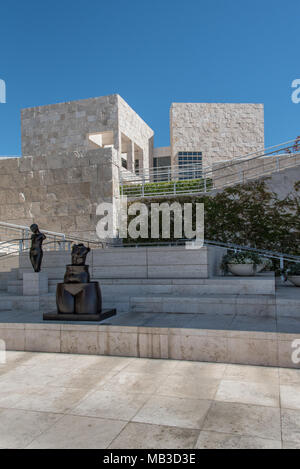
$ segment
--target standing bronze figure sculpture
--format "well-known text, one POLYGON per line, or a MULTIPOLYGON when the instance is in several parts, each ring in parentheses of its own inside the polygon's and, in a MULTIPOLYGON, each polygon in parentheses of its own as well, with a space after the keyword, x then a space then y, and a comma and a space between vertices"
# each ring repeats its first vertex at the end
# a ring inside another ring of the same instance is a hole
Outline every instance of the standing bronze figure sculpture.
POLYGON ((33 234, 31 236, 30 259, 33 268, 35 272, 39 272, 41 271, 41 267, 43 256, 42 244, 46 237, 43 233, 40 232, 37 224, 33 224, 29 227, 33 234))
POLYGON ((99 283, 95 281, 90 281, 89 266, 85 264, 87 255, 90 251, 90 248, 81 243, 79 244, 74 244, 71 252, 72 264, 66 266, 66 271, 64 277, 64 283, 57 283, 56 295, 57 313, 47 313, 43 315, 43 320, 61 320, 84 321, 101 321, 110 317, 116 314, 116 310, 102 310, 102 301, 99 283))

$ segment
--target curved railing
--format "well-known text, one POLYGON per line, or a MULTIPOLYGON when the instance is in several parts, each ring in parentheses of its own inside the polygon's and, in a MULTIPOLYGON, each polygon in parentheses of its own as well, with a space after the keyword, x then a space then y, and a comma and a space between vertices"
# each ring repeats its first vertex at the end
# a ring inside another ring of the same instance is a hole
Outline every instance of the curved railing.
MULTIPOLYGON (((29 250, 30 248, 30 228, 26 226, 12 224, 0 221, 0 232, 2 227, 5 233, 1 236, 5 236, 12 231, 19 234, 19 237, 10 238, 0 241, 0 259, 10 256, 19 254, 29 250)), ((92 248, 103 248, 107 243, 103 240, 97 241, 85 238, 70 236, 66 234, 47 230, 40 230, 47 236, 47 240, 43 244, 43 249, 47 251, 51 250, 70 251, 72 243, 83 243, 92 248)))

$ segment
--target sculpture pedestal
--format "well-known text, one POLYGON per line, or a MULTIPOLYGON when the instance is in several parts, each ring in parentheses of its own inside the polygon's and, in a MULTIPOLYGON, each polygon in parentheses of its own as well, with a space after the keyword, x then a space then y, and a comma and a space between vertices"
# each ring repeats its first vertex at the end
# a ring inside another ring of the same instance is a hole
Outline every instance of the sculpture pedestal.
POLYGON ((48 275, 43 272, 29 272, 31 273, 23 272, 23 296, 39 296, 43 294, 48 294, 48 275))
POLYGON ((115 315, 116 315, 116 309, 113 309, 109 310, 104 310, 99 314, 75 314, 51 313, 44 313, 43 316, 43 320, 66 321, 98 321, 96 322, 102 321, 111 317, 115 315))

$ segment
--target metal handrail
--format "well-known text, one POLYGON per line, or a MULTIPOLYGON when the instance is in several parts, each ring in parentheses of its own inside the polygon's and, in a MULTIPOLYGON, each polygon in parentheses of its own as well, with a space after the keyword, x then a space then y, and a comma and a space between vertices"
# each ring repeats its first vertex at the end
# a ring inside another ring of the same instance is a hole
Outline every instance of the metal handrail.
MULTIPOLYGON (((32 238, 27 238, 21 237, 23 238, 17 238, 1 242, 0 245, 0 259, 25 252, 30 250, 29 242, 32 238), (3 246, 8 247, 14 246, 17 248, 13 251, 5 252, 1 255, 1 247, 3 251, 4 250, 3 246)), ((43 247, 51 245, 59 246, 59 250, 66 250, 61 247, 68 247, 67 251, 71 251, 71 244, 74 242, 80 242, 85 243, 89 246, 91 245, 95 245, 95 247, 104 248, 107 242, 101 241, 96 241, 75 237, 70 237, 62 239, 58 239, 57 240, 55 236, 53 241, 47 241, 43 243, 43 247)), ((47 231, 41 231, 44 233, 47 231)))
POLYGON ((237 252, 242 251, 253 252, 264 257, 275 259, 283 259, 289 262, 296 262, 296 263, 300 262, 300 256, 299 256, 272 251, 267 250, 263 249, 255 248, 248 246, 243 246, 231 243, 228 243, 211 240, 204 240, 204 244, 222 248, 225 248, 234 250, 237 252))
MULTIPOLYGON (((208 173, 202 172, 202 176, 192 179, 188 177, 184 178, 184 173, 189 173, 197 170, 189 168, 182 172, 179 177, 170 181, 152 181, 147 184, 155 186, 156 182, 158 185, 153 192, 142 190, 142 187, 146 187, 147 182, 121 185, 121 194, 131 198, 144 198, 165 195, 188 194, 193 193, 204 194, 213 190, 225 188, 234 184, 243 183, 249 180, 264 176, 295 166, 296 162, 292 161, 293 157, 299 157, 300 153, 284 155, 276 155, 276 168, 273 167, 273 161, 265 161, 261 164, 256 165, 239 171, 233 172, 227 176, 228 181, 223 180, 227 177, 223 175, 215 175, 217 171, 221 172, 225 167, 217 167, 208 173), (181 188, 180 184, 186 182, 195 187, 181 188), (284 165, 280 165, 280 157, 286 157, 284 165), (159 187, 160 182, 172 185, 172 188, 168 186, 163 186, 159 187), (256 176, 254 172, 259 169, 263 169, 256 176), (137 191, 143 192, 139 195, 137 191), (221 181, 220 185, 217 184, 221 181), (126 188, 124 191, 124 185, 126 188)), ((256 159, 240 161, 239 164, 255 160, 256 159)), ((232 163, 233 167, 239 163, 232 163)))
MULTIPOLYGON (((293 263, 300 263, 300 256, 273 251, 270 251, 262 249, 254 248, 250 246, 243 246, 237 244, 205 239, 203 242, 203 246, 213 246, 217 248, 228 249, 238 252, 251 252, 266 258, 279 260, 281 272, 284 270, 284 262, 293 263)), ((187 242, 191 242, 194 240, 184 238, 173 241, 164 241, 140 243, 116 244, 108 243, 104 246, 102 242, 99 242, 98 244, 102 244, 102 248, 107 246, 120 249, 121 248, 126 248, 133 247, 135 248, 165 246, 171 246, 186 245, 187 242)), ((46 242, 42 245, 59 244, 61 252, 63 250, 60 246, 68 246, 67 252, 70 252, 72 240, 68 239, 64 240, 57 240, 46 242)), ((0 260, 13 255, 14 253, 10 252, 5 254, 0 255, 0 260)), ((30 250, 30 247, 23 247, 22 253, 30 250)), ((91 243, 96 244, 98 243, 91 240, 91 243)), ((24 241, 22 238, 18 241, 24 241)), ((20 252, 21 251, 15 251, 15 253, 20 252)), ((84 240, 88 243, 90 241, 84 240)))
MULTIPOLYGON (((0 226, 6 227, 13 230, 18 231, 29 231, 30 229, 30 227, 28 226, 18 225, 0 221, 0 226)), ((55 232, 47 230, 42 230, 42 232, 51 236, 60 237, 64 239, 65 238, 65 234, 63 233, 55 232)))
MULTIPOLYGON (((284 260, 291 262, 300 262, 300 256, 274 251, 265 250, 265 249, 254 248, 250 246, 244 246, 232 243, 204 239, 203 245, 210 245, 221 248, 231 249, 237 251, 244 251, 253 252, 265 257, 276 259, 284 258, 284 260)), ((119 248, 133 247, 137 248, 140 247, 184 245, 188 242, 192 242, 194 239, 182 238, 177 240, 171 241, 157 241, 141 243, 128 243, 124 244, 104 243, 110 247, 119 248)), ((73 241, 74 237, 73 239, 55 240, 43 243, 43 246, 53 244, 66 245, 70 245, 73 241)), ((103 242, 92 241, 86 240, 80 240, 86 242, 87 244, 90 243, 99 245, 100 243, 103 247, 103 242)), ((22 252, 30 250, 30 247, 24 247, 22 252)), ((20 239, 10 240, 13 241, 25 241, 21 237, 20 239)), ((75 241, 80 241, 77 237, 75 241)))
MULTIPOLYGON (((287 150, 290 152, 295 149, 294 153, 298 153, 299 148, 296 147, 300 145, 300 142, 299 138, 291 140, 275 145, 260 149, 254 152, 249 153, 245 155, 242 155, 233 159, 229 159, 219 162, 220 164, 224 164, 224 166, 238 164, 242 163, 246 160, 252 160, 263 157, 274 155, 279 152, 287 150)), ((141 171, 141 169, 137 175, 136 174, 137 178, 141 178, 141 174, 157 175, 159 168, 151 167, 152 168, 147 168, 141 171)), ((209 165, 204 166, 200 163, 194 162, 196 163, 191 163, 191 166, 197 165, 202 166, 202 170, 211 170, 213 166, 209 165)), ((183 170, 180 165, 174 165, 170 166, 164 166, 163 169, 173 169, 183 170)), ((131 177, 129 181, 132 181, 131 177)))
MULTIPOLYGON (((24 244, 20 244, 19 243, 19 248, 14 251, 8 252, 6 252, 3 254, 0 253, 0 259, 4 257, 8 257, 18 253, 25 252, 30 250, 30 247, 25 247, 24 244), (21 249, 20 247, 21 245, 22 247, 21 249)), ((43 243, 43 247, 51 244, 55 244, 53 245, 65 243, 65 241, 61 240, 55 240, 53 241, 45 242, 43 243)), ((24 239, 20 239, 15 241, 19 241, 20 243, 24 242, 24 239)))

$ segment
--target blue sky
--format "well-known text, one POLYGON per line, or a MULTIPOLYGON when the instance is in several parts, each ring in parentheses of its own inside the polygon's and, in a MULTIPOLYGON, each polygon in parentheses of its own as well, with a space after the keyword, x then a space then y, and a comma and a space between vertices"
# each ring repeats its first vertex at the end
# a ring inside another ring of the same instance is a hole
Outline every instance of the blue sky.
POLYGON ((300 105, 291 102, 291 82, 300 77, 300 37, 299 30, 300 4, 299 0, 112 0, 12 1, 1 2, 0 55, 0 79, 5 80, 7 88, 7 103, 0 105, 0 155, 20 155, 20 108, 118 93, 132 106, 155 131, 155 146, 169 145, 169 110, 171 102, 261 102, 265 104, 265 128, 266 144, 271 145, 300 135, 300 105))

